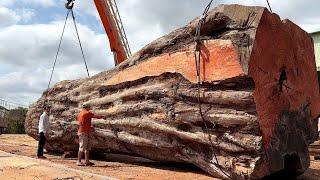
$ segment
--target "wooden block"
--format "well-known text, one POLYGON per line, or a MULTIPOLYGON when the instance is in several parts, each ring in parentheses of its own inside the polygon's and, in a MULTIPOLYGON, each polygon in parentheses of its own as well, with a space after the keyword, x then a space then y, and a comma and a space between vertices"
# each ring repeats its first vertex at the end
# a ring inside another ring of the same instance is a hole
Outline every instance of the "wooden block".
MULTIPOLYGON (((200 74, 202 84, 198 90, 194 54, 194 36, 199 17, 187 25, 164 36, 144 47, 132 57, 110 71, 106 71, 89 78, 60 82, 50 89, 48 99, 52 107, 50 122, 52 131, 45 149, 58 152, 78 151, 76 116, 80 109, 82 103, 87 102, 91 104, 95 113, 106 116, 104 120, 92 120, 96 130, 93 134, 93 151, 107 153, 118 153, 143 157, 151 160, 165 162, 181 162, 194 164, 213 176, 224 179, 258 179, 289 167, 290 172, 302 173, 309 167, 309 158, 308 145, 318 138, 317 125, 320 112, 319 86, 311 37, 299 27, 288 20, 281 21, 278 16, 261 7, 248 7, 237 5, 221 5, 210 11, 201 32, 202 37, 200 74), (203 117, 200 116, 198 98, 199 92, 203 117)), ((28 134, 33 137, 37 137, 38 120, 41 113, 41 106, 44 101, 44 95, 28 111, 25 127, 28 134)))

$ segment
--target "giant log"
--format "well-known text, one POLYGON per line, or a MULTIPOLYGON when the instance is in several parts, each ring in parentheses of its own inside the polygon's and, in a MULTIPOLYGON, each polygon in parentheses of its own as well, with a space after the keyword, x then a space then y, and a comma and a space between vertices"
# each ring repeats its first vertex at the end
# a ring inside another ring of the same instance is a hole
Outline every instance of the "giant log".
POLYGON ((262 7, 248 7, 237 5, 221 5, 210 11, 201 30, 201 54, 200 75, 201 85, 197 85, 196 67, 194 53, 194 36, 199 18, 194 19, 189 24, 166 35, 149 44, 123 63, 111 70, 99 73, 93 77, 58 83, 48 90, 28 111, 25 127, 28 134, 37 139, 38 120, 42 111, 41 107, 48 92, 48 101, 52 108, 50 118, 51 132, 47 140, 46 149, 54 152, 77 151, 77 124, 76 117, 82 103, 87 102, 91 104, 95 113, 106 116, 106 118, 93 120, 95 131, 93 135, 93 152, 118 153, 144 157, 159 162, 180 162, 193 164, 215 177, 226 179, 258 179, 279 171, 285 170, 291 173, 302 173, 309 167, 309 158, 308 145, 317 139, 317 119, 320 113, 320 99, 313 45, 310 35, 289 20, 282 20, 275 14, 262 7))

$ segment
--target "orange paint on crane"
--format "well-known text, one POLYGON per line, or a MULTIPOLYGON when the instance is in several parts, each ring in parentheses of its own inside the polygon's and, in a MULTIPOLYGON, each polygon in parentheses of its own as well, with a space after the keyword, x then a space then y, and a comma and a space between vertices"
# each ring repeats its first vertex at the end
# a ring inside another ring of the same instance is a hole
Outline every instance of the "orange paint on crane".
POLYGON ((119 33, 120 33, 118 29, 115 21, 112 17, 112 13, 108 4, 105 0, 94 0, 95 5, 97 9, 101 20, 108 37, 111 51, 116 53, 117 58, 116 59, 116 65, 119 64, 128 58, 126 54, 126 51, 124 46, 121 42, 121 38, 119 33))
MULTIPOLYGON (((133 81, 147 76, 158 76, 164 73, 170 72, 171 73, 178 73, 182 75, 191 82, 196 83, 197 81, 196 68, 194 54, 194 46, 190 46, 190 48, 182 52, 168 53, 163 54, 156 57, 152 57, 136 65, 123 70, 114 75, 112 78, 107 80, 106 85, 113 85, 129 81, 133 81)), ((201 48, 201 81, 210 82, 227 79, 245 74, 244 73, 241 66, 239 62, 239 57, 238 52, 236 48, 230 40, 209 40, 204 42, 201 48)))

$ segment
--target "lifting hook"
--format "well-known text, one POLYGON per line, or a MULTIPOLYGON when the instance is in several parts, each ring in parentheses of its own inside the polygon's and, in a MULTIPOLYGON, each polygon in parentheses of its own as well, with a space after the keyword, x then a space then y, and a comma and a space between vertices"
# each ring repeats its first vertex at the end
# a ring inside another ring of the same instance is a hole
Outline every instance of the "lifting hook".
POLYGON ((74 4, 74 0, 67 0, 66 4, 65 2, 65 7, 69 10, 71 10, 73 8, 74 4))

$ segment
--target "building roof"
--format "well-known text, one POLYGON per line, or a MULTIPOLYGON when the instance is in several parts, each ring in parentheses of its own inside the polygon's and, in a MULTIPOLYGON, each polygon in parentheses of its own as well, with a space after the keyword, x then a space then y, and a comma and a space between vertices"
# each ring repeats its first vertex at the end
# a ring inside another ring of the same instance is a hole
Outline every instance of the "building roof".
POLYGON ((309 34, 313 35, 316 34, 320 34, 320 31, 316 31, 309 34))

